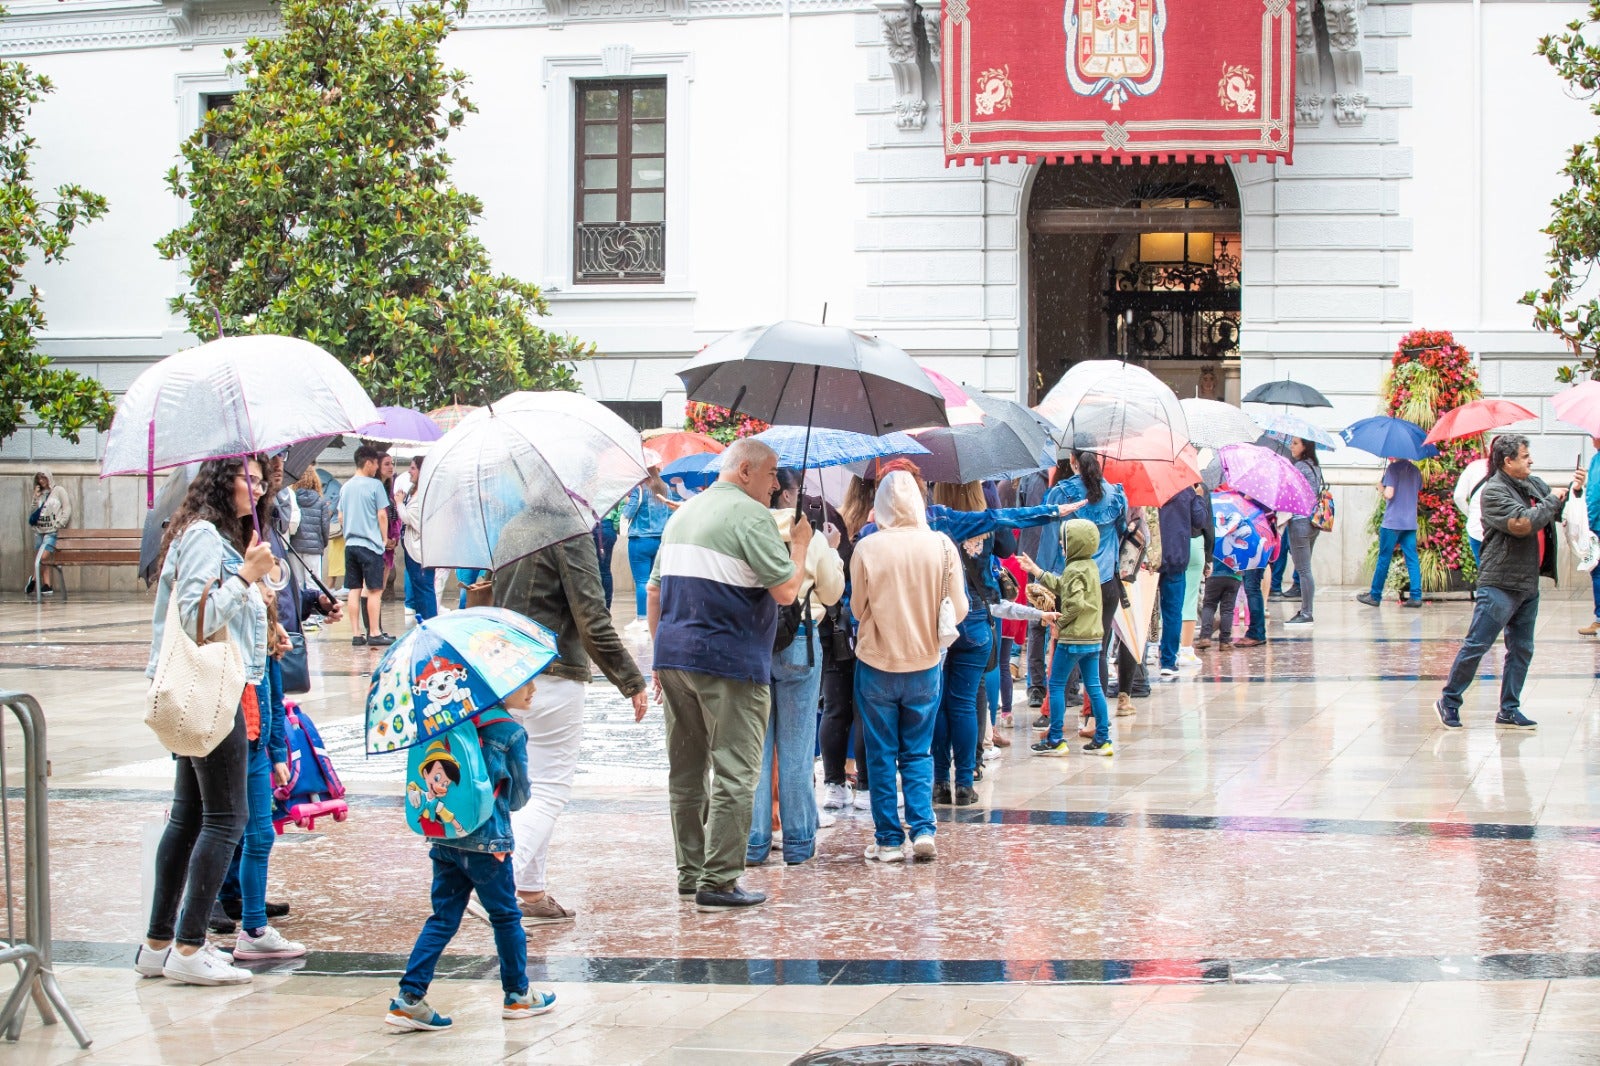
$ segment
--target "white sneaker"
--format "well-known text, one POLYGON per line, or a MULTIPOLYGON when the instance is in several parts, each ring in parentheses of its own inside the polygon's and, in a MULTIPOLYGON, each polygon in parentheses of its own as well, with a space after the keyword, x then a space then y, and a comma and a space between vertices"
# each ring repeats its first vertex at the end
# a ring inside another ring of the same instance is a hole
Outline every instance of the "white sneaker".
POLYGON ((648 633, 648 621, 644 618, 638 618, 624 626, 624 632, 633 635, 648 633))
POLYGON ((163 976, 181 983, 203 986, 214 986, 249 983, 253 978, 250 972, 233 966, 228 962, 208 944, 187 956, 175 950, 170 951, 163 967, 163 976))
POLYGON ((825 829, 834 826, 837 822, 837 817, 831 813, 823 812, 819 812, 818 821, 818 829, 825 829))
POLYGON ((905 857, 903 847, 899 845, 893 846, 881 846, 875 843, 870 845, 865 849, 864 858, 868 861, 874 861, 884 863, 894 863, 903 862, 905 857))
POLYGON ((871 802, 870 791, 866 790, 857 790, 853 792, 852 805, 854 809, 858 811, 867 812, 871 810, 871 802))
POLYGON ((837 810, 849 806, 850 798, 848 786, 841 784, 825 784, 823 794, 822 810, 837 810))
POLYGON ((172 952, 171 946, 158 950, 150 948, 147 944, 141 943, 137 949, 133 967, 136 973, 142 978, 155 978, 163 976, 164 967, 168 957, 172 952))
POLYGON ((1003 757, 1003 749, 996 747, 991 747, 984 750, 983 757, 985 763, 996 761, 1003 757))
POLYGON ((243 929, 239 931, 233 953, 235 960, 301 958, 308 952, 304 945, 287 939, 268 924, 259 937, 253 937, 243 929))
POLYGON ((931 833, 926 833, 917 837, 913 844, 913 855, 916 861, 932 861, 936 856, 935 836, 931 833))
POLYGON ((1170 680, 1177 678, 1179 671, 1175 668, 1170 668, 1162 667, 1159 672, 1160 678, 1164 680, 1170 680))
POLYGON ((1199 668, 1203 665, 1199 657, 1192 647, 1184 647, 1179 650, 1178 661, 1180 669, 1186 667, 1199 668))

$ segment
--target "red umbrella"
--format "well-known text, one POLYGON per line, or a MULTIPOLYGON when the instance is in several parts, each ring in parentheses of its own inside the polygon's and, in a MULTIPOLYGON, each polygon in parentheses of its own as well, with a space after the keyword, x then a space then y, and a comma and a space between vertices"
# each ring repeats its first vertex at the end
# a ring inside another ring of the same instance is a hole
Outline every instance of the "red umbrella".
POLYGON ((724 451, 724 445, 706 435, 690 431, 667 430, 644 434, 644 439, 650 448, 660 455, 663 465, 673 462, 686 456, 705 453, 716 454, 724 451))
POLYGON ((1600 381, 1589 380, 1576 385, 1552 398, 1552 407, 1560 420, 1583 429, 1592 436, 1600 438, 1600 381))
POLYGON ((1198 456, 1193 446, 1186 446, 1177 458, 1171 461, 1158 460, 1144 461, 1101 457, 1102 472, 1107 482, 1122 485, 1130 506, 1147 506, 1160 507, 1183 490, 1202 481, 1198 466, 1198 456))
POLYGON ((1475 436, 1517 422, 1537 418, 1534 413, 1511 401, 1500 399, 1480 399, 1455 408, 1440 417, 1425 439, 1425 443, 1435 444, 1465 437, 1475 436))

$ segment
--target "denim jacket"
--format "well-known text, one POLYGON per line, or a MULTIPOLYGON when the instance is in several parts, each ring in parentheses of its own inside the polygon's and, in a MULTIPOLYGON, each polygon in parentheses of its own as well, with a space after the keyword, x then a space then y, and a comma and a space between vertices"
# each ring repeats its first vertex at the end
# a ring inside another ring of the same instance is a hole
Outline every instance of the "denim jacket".
POLYGON ((241 653, 247 683, 256 684, 263 679, 267 654, 267 609, 256 587, 234 579, 244 559, 208 521, 195 521, 172 543, 158 580, 154 609, 152 643, 145 676, 154 678, 157 668, 171 594, 178 594, 179 616, 187 634, 194 635, 200 598, 210 580, 221 579, 221 585, 213 590, 207 602, 207 638, 226 628, 228 638, 241 653))
MULTIPOLYGON (((463 838, 432 840, 433 845, 489 853, 506 853, 515 850, 510 813, 523 807, 530 798, 530 784, 527 773, 526 731, 511 717, 502 717, 480 725, 478 731, 489 778, 495 783, 496 793, 493 813, 482 825, 463 838)), ((489 710, 483 717, 492 717, 497 710, 489 710)))

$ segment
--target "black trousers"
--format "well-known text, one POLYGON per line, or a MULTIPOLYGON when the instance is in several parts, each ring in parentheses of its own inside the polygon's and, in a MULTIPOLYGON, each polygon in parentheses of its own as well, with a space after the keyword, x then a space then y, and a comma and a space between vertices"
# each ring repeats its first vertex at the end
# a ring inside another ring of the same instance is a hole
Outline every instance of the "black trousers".
POLYGON ((819 734, 824 771, 824 784, 842 784, 846 783, 845 764, 848 749, 853 734, 858 790, 867 790, 869 781, 862 723, 856 712, 853 698, 855 659, 836 660, 830 649, 831 641, 823 640, 822 695, 823 711, 819 734))
POLYGON ((153 901, 147 933, 148 939, 197 946, 205 944, 209 917, 247 823, 248 744, 242 711, 237 712, 233 729, 217 748, 204 757, 177 757, 173 799, 168 822, 157 852, 153 901))
MULTIPOLYGON (((1103 629, 1102 653, 1100 664, 1102 692, 1108 692, 1107 686, 1109 679, 1109 652, 1114 630, 1114 618, 1121 605, 1121 581, 1114 577, 1101 585, 1103 629)), ((1137 662, 1131 649, 1119 643, 1117 662, 1117 693, 1131 693, 1137 662)))

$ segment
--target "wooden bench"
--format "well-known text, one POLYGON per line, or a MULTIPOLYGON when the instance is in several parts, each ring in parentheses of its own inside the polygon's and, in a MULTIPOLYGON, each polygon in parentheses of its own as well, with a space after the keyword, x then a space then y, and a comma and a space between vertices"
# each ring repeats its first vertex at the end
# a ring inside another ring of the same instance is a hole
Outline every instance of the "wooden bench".
POLYGON ((55 569, 58 580, 55 587, 63 603, 68 598, 62 567, 96 565, 139 565, 142 530, 68 528, 57 532, 57 543, 51 564, 42 564, 37 553, 34 566, 34 597, 36 602, 42 599, 44 570, 55 569))

